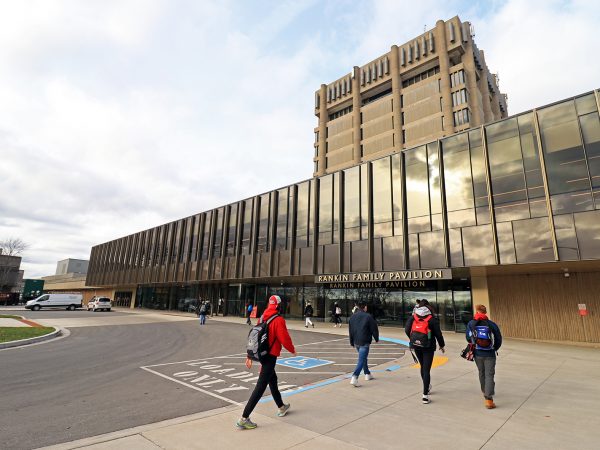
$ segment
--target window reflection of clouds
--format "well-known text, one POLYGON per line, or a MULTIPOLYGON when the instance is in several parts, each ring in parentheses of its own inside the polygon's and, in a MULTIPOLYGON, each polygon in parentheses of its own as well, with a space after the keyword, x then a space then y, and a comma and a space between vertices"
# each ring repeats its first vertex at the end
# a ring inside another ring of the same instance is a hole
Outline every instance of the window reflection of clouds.
POLYGON ((426 153, 426 147, 422 146, 405 152, 406 181, 407 201, 407 212, 409 218, 419 217, 429 215, 428 180, 428 171, 426 153))
POLYGON ((554 261, 554 257, 551 234, 550 235, 549 223, 546 218, 537 218, 518 221, 514 221, 513 225, 517 263, 554 261))

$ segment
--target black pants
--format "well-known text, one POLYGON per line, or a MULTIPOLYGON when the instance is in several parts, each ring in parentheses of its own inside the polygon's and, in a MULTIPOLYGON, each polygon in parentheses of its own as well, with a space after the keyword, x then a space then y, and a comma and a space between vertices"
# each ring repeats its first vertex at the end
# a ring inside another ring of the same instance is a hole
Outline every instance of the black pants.
POLYGON ((263 395, 268 384, 272 397, 279 408, 283 406, 282 398, 278 388, 278 382, 275 368, 277 357, 271 355, 267 355, 260 364, 262 365, 257 383, 244 409, 242 417, 249 418, 252 412, 263 395))
POLYGON ((423 383, 423 395, 427 395, 429 391, 429 388, 431 380, 430 373, 434 356, 435 350, 434 348, 427 349, 427 348, 414 347, 414 351, 420 364, 420 370, 421 376, 423 383))

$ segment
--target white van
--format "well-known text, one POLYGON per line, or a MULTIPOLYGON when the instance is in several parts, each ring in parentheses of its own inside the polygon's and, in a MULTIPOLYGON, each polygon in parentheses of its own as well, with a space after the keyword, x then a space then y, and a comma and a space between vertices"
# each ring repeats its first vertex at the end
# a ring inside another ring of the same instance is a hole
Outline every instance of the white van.
POLYGON ((82 300, 83 296, 80 294, 43 294, 37 298, 29 301, 26 303, 25 308, 35 311, 45 308, 65 308, 68 310, 74 310, 82 307, 82 300))

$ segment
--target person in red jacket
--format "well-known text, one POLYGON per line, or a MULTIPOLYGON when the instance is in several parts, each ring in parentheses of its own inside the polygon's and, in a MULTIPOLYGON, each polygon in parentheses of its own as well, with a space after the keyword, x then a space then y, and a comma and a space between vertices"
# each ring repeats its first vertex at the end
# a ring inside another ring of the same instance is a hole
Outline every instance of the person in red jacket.
MULTIPOLYGON (((254 389, 244 409, 242 416, 236 423, 237 427, 243 429, 253 429, 258 426, 250 420, 250 415, 265 392, 267 385, 269 386, 273 399, 278 407, 277 416, 281 417, 285 416, 290 407, 290 404, 284 404, 278 388, 277 377, 275 370, 276 361, 281 352, 282 346, 290 352, 292 356, 296 356, 295 349, 286 326, 285 320, 282 316, 278 316, 269 323, 268 327, 269 354, 263 358, 258 380, 254 389)), ((274 295, 269 298, 268 306, 260 320, 260 322, 266 321, 274 315, 279 314, 279 310, 281 303, 281 297, 274 295)), ((251 369, 252 363, 252 359, 246 358, 246 366, 251 369)))

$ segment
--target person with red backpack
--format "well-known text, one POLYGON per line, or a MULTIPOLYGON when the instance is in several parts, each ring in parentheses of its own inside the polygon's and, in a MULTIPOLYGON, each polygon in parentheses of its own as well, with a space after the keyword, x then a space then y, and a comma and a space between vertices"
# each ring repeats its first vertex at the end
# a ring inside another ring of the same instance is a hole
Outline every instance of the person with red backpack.
MULTIPOLYGON (((260 319, 259 323, 267 322, 267 336, 269 351, 265 356, 260 358, 261 368, 257 382, 253 391, 245 407, 241 418, 237 421, 236 426, 241 429, 253 429, 258 426, 250 420, 250 415, 263 395, 268 384, 271 394, 278 408, 277 415, 279 418, 285 416, 290 407, 290 404, 284 404, 281 394, 279 391, 277 377, 275 370, 276 361, 281 352, 282 346, 290 352, 292 356, 296 356, 296 351, 286 326, 285 319, 279 315, 281 302, 281 298, 276 295, 272 295, 269 299, 267 308, 260 319)), ((246 367, 250 369, 252 366, 252 359, 247 356, 246 363, 246 367)))
POLYGON ((502 343, 502 337, 498 325, 490 320, 487 315, 487 309, 485 305, 476 305, 474 318, 467 324, 466 335, 467 341, 475 345, 474 358, 478 369, 481 391, 484 396, 484 404, 487 409, 492 409, 496 408, 493 398, 495 394, 495 381, 494 381, 496 361, 496 354, 502 343))
POLYGON ((410 349, 415 353, 420 365, 420 370, 423 386, 422 403, 425 404, 431 403, 429 397, 431 389, 431 377, 430 373, 437 342, 443 354, 445 351, 445 344, 438 319, 433 316, 433 308, 426 299, 419 300, 407 322, 405 328, 405 332, 410 341, 410 349))

